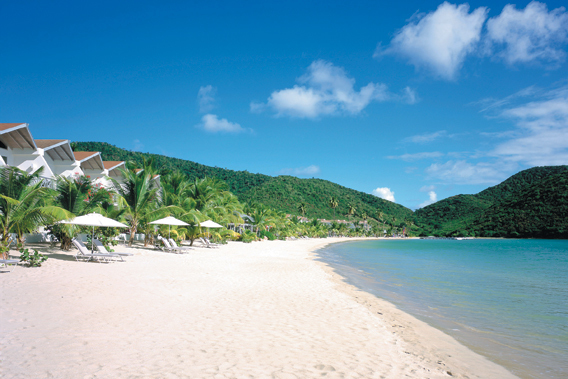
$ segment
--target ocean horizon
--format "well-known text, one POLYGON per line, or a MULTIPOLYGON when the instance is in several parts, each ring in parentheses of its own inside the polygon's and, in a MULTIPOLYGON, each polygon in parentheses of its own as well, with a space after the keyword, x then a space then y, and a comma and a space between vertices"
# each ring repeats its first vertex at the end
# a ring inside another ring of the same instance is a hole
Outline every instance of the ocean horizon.
POLYGON ((471 240, 414 240, 382 240, 346 242, 330 245, 318 251, 321 260, 330 265, 351 284, 392 303, 400 309, 441 330, 476 352, 501 365, 522 378, 563 378, 568 376, 568 275, 568 240, 475 239, 471 240))

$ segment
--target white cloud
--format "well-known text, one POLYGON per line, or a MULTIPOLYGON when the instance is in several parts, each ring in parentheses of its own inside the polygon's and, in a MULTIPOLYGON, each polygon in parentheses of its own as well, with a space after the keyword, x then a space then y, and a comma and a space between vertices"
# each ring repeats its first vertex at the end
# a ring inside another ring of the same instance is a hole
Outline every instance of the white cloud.
POLYGON ((210 132, 214 133, 218 132, 239 133, 247 130, 243 128, 237 123, 230 122, 226 119, 219 119, 217 115, 211 114, 207 114, 202 117, 202 122, 196 126, 210 132))
POLYGON ((437 194, 433 191, 428 191, 429 199, 425 201, 418 206, 418 208, 422 208, 426 206, 430 205, 436 202, 437 200, 437 194))
POLYGON ((470 13, 468 4, 455 5, 444 1, 434 12, 417 16, 396 33, 389 46, 385 49, 378 49, 375 53, 375 57, 387 54, 395 54, 408 59, 411 64, 418 68, 424 68, 432 72, 439 77, 450 80, 455 78, 457 72, 468 54, 472 53, 480 39, 482 27, 487 16, 487 9, 483 6, 470 13))
POLYGON ((199 113, 206 113, 212 110, 215 106, 215 96, 217 89, 210 85, 206 85, 208 86, 203 86, 199 89, 197 98, 199 106, 199 113))
POLYGON ((444 130, 440 130, 440 131, 418 135, 411 136, 404 139, 403 138, 403 142, 424 143, 432 142, 433 141, 439 138, 447 135, 447 132, 444 130))
POLYGON ((398 156, 387 156, 388 159, 400 159, 408 162, 418 160, 424 159, 435 158, 443 156, 444 154, 440 152, 421 152, 423 153, 405 154, 398 156))
POLYGON ((283 169, 278 172, 278 175, 285 175, 306 176, 314 176, 320 173, 320 168, 315 165, 311 165, 306 167, 292 168, 287 168, 283 169))
POLYGON ((515 121, 518 127, 515 136, 499 145, 492 151, 493 155, 513 161, 520 162, 531 165, 553 165, 568 164, 568 85, 558 89, 547 92, 537 100, 505 109, 501 112, 501 116, 515 121))
POLYGON ((414 104, 418 102, 420 100, 415 90, 407 86, 407 87, 404 88, 403 92, 402 99, 409 104, 414 104))
POLYGON ((381 187, 374 189, 371 193, 376 196, 392 202, 395 202, 394 193, 394 191, 386 187, 381 187))
POLYGON ((501 46, 505 48, 496 54, 508 64, 523 63, 535 61, 546 62, 558 62, 564 59, 565 53, 561 47, 568 42, 568 14, 563 6, 549 12, 546 4, 534 1, 527 5, 524 10, 517 10, 513 4, 506 5, 500 15, 487 21, 487 41, 490 50, 494 50, 501 46))
MULTIPOLYGON (((344 69, 323 60, 314 61, 309 67, 306 74, 298 78, 298 85, 281 90, 274 91, 268 99, 266 104, 254 102, 250 104, 251 112, 260 112, 267 108, 274 110, 277 116, 287 116, 303 118, 314 118, 325 115, 349 114, 354 115, 360 113, 371 101, 385 101, 396 97, 389 92, 385 84, 369 83, 358 91, 354 89, 355 80, 347 75, 344 69)), ((408 89, 399 97, 406 102, 416 102, 417 96, 413 90, 408 89)))
POLYGON ((426 170, 429 179, 436 180, 446 184, 495 184, 500 182, 506 178, 517 165, 511 162, 481 162, 474 164, 469 163, 463 160, 455 161, 451 160, 442 164, 435 163, 429 166, 426 170))

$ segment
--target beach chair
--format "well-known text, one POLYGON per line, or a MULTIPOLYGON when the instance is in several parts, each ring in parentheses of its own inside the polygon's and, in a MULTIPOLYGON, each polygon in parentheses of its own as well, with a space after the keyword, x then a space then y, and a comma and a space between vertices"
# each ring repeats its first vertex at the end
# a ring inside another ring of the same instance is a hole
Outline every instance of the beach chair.
POLYGON ((4 268, 8 269, 7 272, 11 272, 14 268, 16 266, 17 266, 20 261, 21 260, 13 259, 0 259, 0 269, 4 268), (11 269, 9 268, 12 267, 11 269))
POLYGON ((91 253, 83 243, 75 238, 73 238, 72 241, 73 245, 78 249, 78 253, 74 256, 78 262, 82 261, 87 262, 91 260, 95 260, 99 262, 99 263, 104 262, 111 262, 118 258, 123 259, 119 255, 113 254, 91 253))
POLYGON ((173 249, 188 250, 193 250, 193 248, 185 246, 178 246, 174 239, 173 238, 169 238, 168 240, 173 249))
POLYGON ((98 252, 102 254, 114 254, 118 255, 121 259, 121 262, 125 260, 121 257, 127 256, 131 256, 135 255, 133 253, 115 252, 108 252, 106 248, 102 243, 102 242, 94 238, 93 242, 98 252))
POLYGON ((209 239, 202 237, 200 237, 200 240, 205 247, 210 248, 218 248, 218 245, 210 242, 209 239))
POLYGON ((177 254, 186 252, 187 250, 180 248, 175 248, 171 245, 167 239, 161 237, 157 237, 162 241, 163 247, 162 245, 162 250, 165 251, 170 252, 177 253, 177 254))

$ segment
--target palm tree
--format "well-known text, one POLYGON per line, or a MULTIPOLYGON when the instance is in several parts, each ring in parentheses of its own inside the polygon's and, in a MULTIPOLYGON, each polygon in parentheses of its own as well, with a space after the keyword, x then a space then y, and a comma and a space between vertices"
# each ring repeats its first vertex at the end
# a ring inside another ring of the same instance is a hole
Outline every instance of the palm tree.
MULTIPOLYGON (((75 179, 72 178, 58 177, 56 187, 57 194, 55 198, 55 204, 76 216, 83 215, 94 211, 100 207, 107 208, 111 202, 111 195, 108 190, 100 186, 93 185, 92 181, 87 177, 83 176, 75 179)), ((51 228, 52 233, 61 241, 61 249, 65 250, 69 250, 71 246, 72 237, 79 232, 79 226, 68 224, 54 224, 51 228)))
POLYGON ((332 196, 329 201, 329 206, 333 209, 334 213, 334 220, 336 216, 335 214, 335 210, 338 206, 339 205, 338 201, 336 197, 332 196))
POLYGON ((150 221, 155 218, 164 213, 164 209, 157 206, 158 199, 160 194, 160 188, 158 183, 155 179, 153 173, 146 169, 142 170, 135 170, 127 168, 121 171, 123 178, 123 183, 121 184, 114 179, 112 180, 116 190, 120 197, 120 204, 126 208, 125 217, 130 225, 130 233, 129 246, 132 246, 135 235, 139 227, 145 221, 150 221))
POLYGON ((355 214, 356 210, 356 208, 353 204, 349 203, 348 206, 348 212, 349 218, 351 221, 351 216, 355 214))
POLYGON ((43 186, 43 180, 39 178, 42 168, 31 175, 15 167, 0 168, 0 229, 2 246, 6 247, 10 233, 16 233, 20 243, 24 243, 23 234, 35 231, 38 227, 52 223, 56 221, 70 218, 74 215, 60 207, 49 204, 54 196, 54 191, 43 186))
POLYGON ((298 211, 302 214, 303 218, 306 212, 306 204, 303 202, 299 204, 298 209, 298 211))

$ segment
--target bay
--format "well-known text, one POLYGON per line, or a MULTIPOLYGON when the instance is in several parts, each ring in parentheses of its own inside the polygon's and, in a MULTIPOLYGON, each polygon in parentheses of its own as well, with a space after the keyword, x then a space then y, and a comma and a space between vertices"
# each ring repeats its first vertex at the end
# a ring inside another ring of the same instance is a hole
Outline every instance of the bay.
POLYGON ((522 378, 568 378, 568 240, 476 239, 470 240, 378 240, 341 243, 328 246, 318 252, 321 259, 330 265, 349 282, 394 304, 402 310, 442 330, 473 350, 504 366, 522 378))

